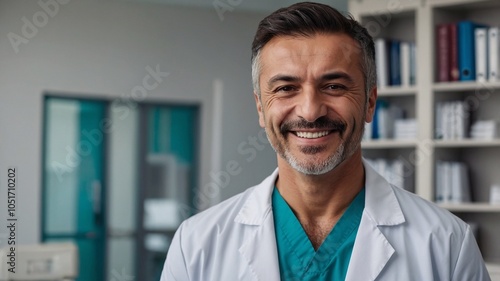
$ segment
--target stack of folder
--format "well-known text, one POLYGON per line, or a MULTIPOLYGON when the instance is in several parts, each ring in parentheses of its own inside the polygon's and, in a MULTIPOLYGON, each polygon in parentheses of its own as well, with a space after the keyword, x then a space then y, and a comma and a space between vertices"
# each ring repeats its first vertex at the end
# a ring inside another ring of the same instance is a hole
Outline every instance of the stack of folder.
POLYGON ((390 160, 381 158, 375 159, 366 159, 367 162, 381 175, 388 181, 392 184, 400 188, 413 192, 414 187, 413 183, 415 179, 413 179, 415 167, 409 162, 401 157, 400 159, 390 160))
POLYGON ((462 81, 476 81, 480 82, 493 81, 500 81, 499 68, 500 60, 499 56, 500 50, 499 27, 490 27, 470 21, 460 21, 456 23, 442 24, 437 26, 436 34, 437 50, 436 56, 438 72, 437 73, 437 82, 462 81))
POLYGON ((467 165, 465 163, 459 162, 438 161, 436 164, 436 178, 435 201, 438 203, 465 203, 471 201, 471 196, 469 178, 467 165))
POLYGON ((390 86, 398 86, 407 87, 416 84, 416 47, 414 43, 404 42, 397 40, 391 40, 379 38, 375 40, 376 61, 377 73, 377 83, 379 88, 384 88, 390 86))

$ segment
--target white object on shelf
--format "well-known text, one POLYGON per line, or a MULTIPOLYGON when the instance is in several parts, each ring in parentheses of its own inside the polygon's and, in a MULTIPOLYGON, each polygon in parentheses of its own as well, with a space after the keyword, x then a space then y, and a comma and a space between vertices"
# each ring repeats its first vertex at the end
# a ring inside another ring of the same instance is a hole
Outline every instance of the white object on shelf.
POLYGON ((436 188, 435 201, 438 203, 466 203, 471 201, 470 191, 469 176, 468 177, 467 167, 465 163, 458 162, 438 161, 436 167, 436 188))
POLYGON ((416 139, 417 137, 417 123, 416 119, 397 119, 394 123, 394 139, 398 140, 405 139, 416 139))
POLYGON ((180 203, 172 199, 146 199, 144 205, 145 216, 144 217, 144 227, 149 230, 167 230, 176 229, 180 224, 182 219, 181 214, 181 208, 180 203))
POLYGON ((476 139, 483 139, 492 140, 496 138, 498 134, 498 123, 494 120, 485 120, 483 121, 477 121, 471 126, 471 130, 470 134, 471 138, 476 139))
POLYGON ((490 203, 493 204, 500 204, 500 186, 496 185, 492 185, 490 191, 490 203))
POLYGON ((38 281, 71 280, 75 280, 78 276, 78 248, 72 243, 46 243, 48 244, 28 245, 19 245, 15 246, 15 251, 11 251, 11 245, 0 250, 0 281, 14 281, 19 280, 25 281, 34 280, 38 281), (10 256, 13 252, 15 255, 15 274, 9 271, 10 256))
POLYGON ((155 252, 166 253, 171 243, 171 239, 166 235, 162 234, 147 234, 145 238, 145 247, 148 251, 155 252))
POLYGON ((486 263, 486 266, 488 271, 490 275, 491 281, 500 281, 500 264, 498 263, 486 263))

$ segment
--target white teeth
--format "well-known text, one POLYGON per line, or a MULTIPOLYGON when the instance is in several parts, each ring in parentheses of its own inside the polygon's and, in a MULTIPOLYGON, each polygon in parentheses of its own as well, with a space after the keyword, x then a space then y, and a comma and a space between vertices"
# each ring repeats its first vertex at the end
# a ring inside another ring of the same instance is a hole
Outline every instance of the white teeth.
POLYGON ((329 131, 323 131, 319 132, 296 132, 296 135, 301 138, 306 138, 310 139, 319 138, 325 136, 329 134, 329 131))

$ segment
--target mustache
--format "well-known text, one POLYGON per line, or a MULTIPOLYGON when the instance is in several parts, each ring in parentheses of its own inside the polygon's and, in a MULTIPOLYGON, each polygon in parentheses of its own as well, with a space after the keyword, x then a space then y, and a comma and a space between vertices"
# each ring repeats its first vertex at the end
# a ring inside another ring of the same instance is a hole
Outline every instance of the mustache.
POLYGON ((289 131, 296 131, 300 129, 321 129, 331 131, 331 130, 338 131, 342 134, 346 130, 347 124, 340 120, 334 120, 324 116, 323 116, 312 122, 307 121, 304 119, 295 120, 287 121, 283 122, 280 127, 280 133, 284 134, 289 131))

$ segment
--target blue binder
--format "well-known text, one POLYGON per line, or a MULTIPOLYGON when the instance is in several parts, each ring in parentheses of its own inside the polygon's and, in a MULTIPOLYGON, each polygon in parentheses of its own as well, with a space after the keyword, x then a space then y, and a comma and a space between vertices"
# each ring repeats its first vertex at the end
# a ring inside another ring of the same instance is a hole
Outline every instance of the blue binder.
POLYGON ((475 36, 474 31, 476 27, 482 27, 485 25, 480 25, 475 23, 471 21, 461 21, 457 23, 458 47, 458 62, 460 73, 460 81, 471 81, 476 79, 475 60, 475 36))
POLYGON ((400 56, 400 42, 393 39, 390 43, 390 85, 393 86, 400 86, 401 84, 401 70, 400 65, 401 67, 400 56))

